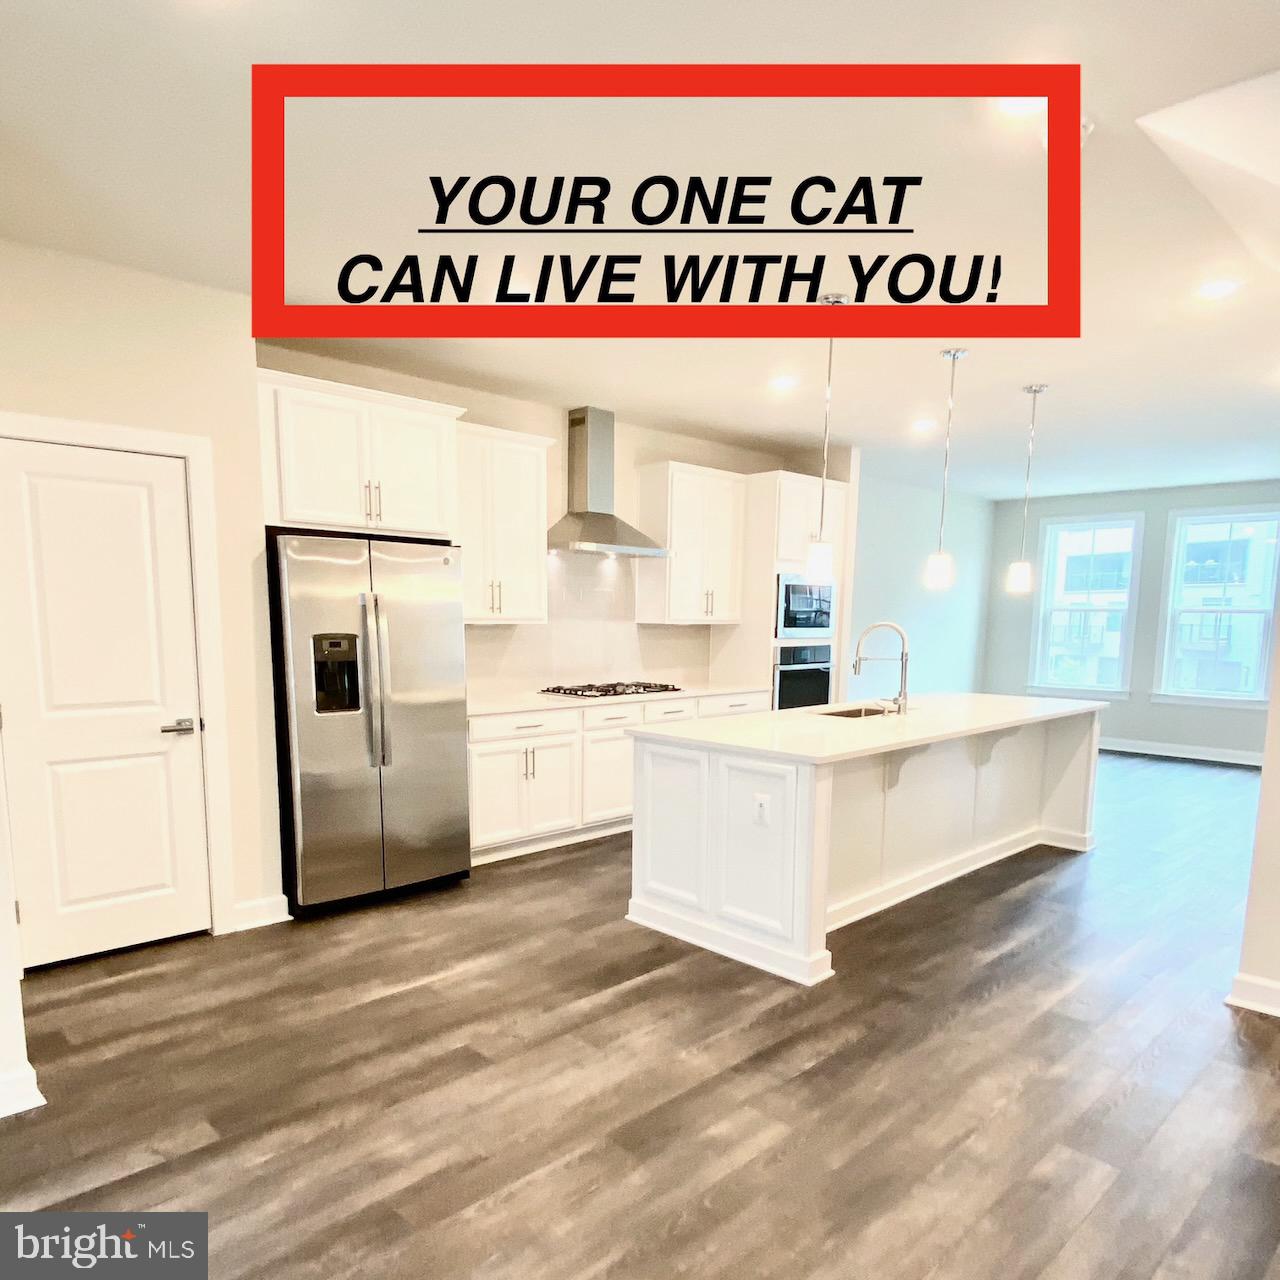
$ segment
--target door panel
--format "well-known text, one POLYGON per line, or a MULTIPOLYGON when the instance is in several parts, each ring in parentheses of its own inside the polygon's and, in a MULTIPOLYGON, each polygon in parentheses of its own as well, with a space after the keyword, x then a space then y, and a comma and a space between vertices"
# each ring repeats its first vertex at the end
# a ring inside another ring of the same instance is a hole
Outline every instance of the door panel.
POLYGON ((369 410, 370 476, 375 486, 374 499, 375 522, 383 529, 450 537, 453 533, 455 500, 455 423, 406 410, 375 406, 369 410))
POLYGON ((470 749, 470 824, 472 845, 477 848, 503 843, 520 838, 526 832, 525 799, 525 774, 528 758, 527 749, 522 741, 472 745, 470 749))
POLYGON ((490 517, 493 575, 497 583, 498 620, 506 622, 543 621, 547 618, 546 535, 546 455, 543 449, 493 440, 490 445, 490 478, 491 490, 490 517))
POLYGON ((712 617, 719 622, 737 621, 739 617, 742 568, 741 548, 743 539, 745 485, 739 480, 711 475, 705 485, 706 561, 705 579, 712 592, 712 617))
POLYGON ((369 524, 370 501, 366 434, 367 412, 364 406, 314 392, 280 389, 276 393, 282 514, 285 521, 359 527, 369 524))
POLYGON ((371 634, 371 616, 362 604, 371 594, 369 542, 362 538, 330 538, 295 535, 278 540, 287 681, 290 695, 289 725, 294 804, 294 858, 296 899, 305 906, 378 890, 384 886, 379 771, 373 743, 374 676, 367 636, 371 634), (358 705, 350 710, 323 711, 318 700, 317 667, 312 640, 314 636, 353 637, 357 655, 358 705))
POLYGON ((24 964, 39 964, 208 928, 210 919, 202 753, 199 734, 161 734, 161 726, 185 716, 200 722, 185 473, 182 460, 114 451, 4 440, 0 442, 0 592, 8 618, 6 662, 1 670, 6 772, 24 964))
POLYGON ((571 737, 534 739, 527 742, 530 749, 530 767, 528 784, 528 832, 531 836, 580 826, 580 752, 578 734, 571 737))
POLYGON ((374 542, 371 546, 373 587, 377 600, 384 720, 382 809, 386 887, 397 887, 468 869, 469 849, 466 704, 461 553, 457 547, 374 542))
POLYGON ((711 584, 706 580, 706 486, 700 474, 673 470, 670 477, 669 554, 669 615, 672 622, 703 622, 709 619, 707 592, 711 584))
POLYGON ((633 781, 633 740, 624 729, 588 731, 583 736, 582 789, 583 825, 629 817, 632 811, 633 781))
POLYGON ((488 532, 490 525, 489 508, 491 499, 489 473, 490 442, 464 429, 459 431, 457 443, 459 485, 457 535, 463 554, 463 585, 464 615, 467 622, 489 622, 494 620, 496 593, 490 594, 490 583, 493 579, 488 532))

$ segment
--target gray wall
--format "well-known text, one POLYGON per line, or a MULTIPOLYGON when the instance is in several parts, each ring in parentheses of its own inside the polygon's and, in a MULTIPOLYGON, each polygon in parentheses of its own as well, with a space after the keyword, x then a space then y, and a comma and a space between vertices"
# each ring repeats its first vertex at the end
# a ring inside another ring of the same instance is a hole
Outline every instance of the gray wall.
MULTIPOLYGON (((1143 513, 1143 529, 1130 693, 1127 698, 1112 701, 1101 720, 1104 739, 1119 743, 1141 744, 1222 759, 1257 760, 1263 748, 1267 710, 1153 702, 1162 631, 1161 615, 1170 513, 1175 510, 1221 507, 1280 507, 1280 480, 1247 483, 1131 491, 1038 499, 1031 503, 1027 554, 1039 570, 1039 522, 1045 517, 1143 513)), ((1022 693, 1027 691, 1036 598, 1009 596, 1002 587, 1006 565, 1018 555, 1022 501, 1005 501, 995 505, 985 659, 985 688, 992 693, 1022 693)))
MULTIPOLYGON (((953 493, 948 500, 946 545, 955 558, 957 577, 949 592, 926 591, 922 579, 926 557, 936 549, 939 490, 903 484, 864 473, 860 486, 852 609, 853 637, 869 623, 886 618, 904 626, 911 641, 910 688, 913 693, 972 691, 981 687, 984 627, 991 549, 993 502, 953 493)), ((866 665, 863 676, 848 676, 848 698, 888 697, 897 692, 898 668, 890 663, 878 662, 866 665)), ((868 653, 897 655, 897 640, 886 632, 868 641, 868 653)))

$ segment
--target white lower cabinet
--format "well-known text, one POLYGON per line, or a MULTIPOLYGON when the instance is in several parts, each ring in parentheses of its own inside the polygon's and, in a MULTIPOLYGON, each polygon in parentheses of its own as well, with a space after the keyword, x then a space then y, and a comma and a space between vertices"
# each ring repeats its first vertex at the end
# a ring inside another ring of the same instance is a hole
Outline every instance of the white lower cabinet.
POLYGON ((740 694, 611 703, 601 706, 476 715, 469 720, 471 846, 478 850, 507 845, 545 845, 547 835, 629 821, 633 805, 633 741, 627 729, 636 724, 692 719, 700 715, 726 715, 769 709, 770 693, 760 690, 740 694))
POLYGON ((580 735, 576 734, 490 742, 473 742, 470 748, 470 812, 472 845, 477 848, 507 843, 580 826, 580 735))
POLYGON ((487 846, 520 839, 526 832, 525 780, 524 776, 527 754, 524 744, 517 741, 472 744, 470 751, 470 826, 472 847, 487 846))
POLYGON ((633 775, 633 741, 626 728, 587 730, 583 736, 582 773, 582 820, 585 825, 628 818, 632 811, 633 775))
POLYGON ((526 783, 526 832, 531 837, 576 827, 581 824, 580 775, 580 738, 576 736, 533 739, 528 741, 529 757, 529 773, 526 783))

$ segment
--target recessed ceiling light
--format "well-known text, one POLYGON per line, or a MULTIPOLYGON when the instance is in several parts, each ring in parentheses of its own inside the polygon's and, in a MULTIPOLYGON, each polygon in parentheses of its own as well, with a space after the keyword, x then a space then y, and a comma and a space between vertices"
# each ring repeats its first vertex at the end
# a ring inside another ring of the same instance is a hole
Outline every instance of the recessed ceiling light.
POLYGON ((1024 118, 1044 114, 1047 110, 1047 99, 1043 97, 1004 97, 997 99, 997 107, 1003 114, 1017 118, 1024 118))
POLYGON ((774 393, 782 394, 794 389, 798 382, 798 378, 790 374, 782 374, 772 378, 769 383, 770 388, 774 393))
POLYGON ((1206 280, 1197 288, 1196 292, 1199 297, 1206 300, 1217 301, 1226 299, 1236 293, 1240 287, 1240 281, 1228 278, 1206 280))
POLYGON ((910 427, 911 433, 916 436, 921 437, 931 435, 937 428, 937 423, 935 419, 927 417, 923 417, 913 421, 910 427))

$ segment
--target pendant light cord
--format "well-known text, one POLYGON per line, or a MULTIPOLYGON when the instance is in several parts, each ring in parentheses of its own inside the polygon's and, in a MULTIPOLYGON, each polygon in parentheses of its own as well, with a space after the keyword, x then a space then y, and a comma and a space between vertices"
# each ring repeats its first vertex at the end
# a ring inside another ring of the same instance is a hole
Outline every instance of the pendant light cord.
POLYGON ((1024 505, 1019 556, 1019 561, 1025 561, 1025 550, 1029 511, 1029 498, 1036 425, 1036 411, 1039 394, 1044 388, 1038 384, 1023 389, 1030 393, 1032 400, 1028 442, 1024 497, 1024 505))
POLYGON ((832 391, 832 381, 834 338, 833 336, 829 338, 824 415, 824 429, 822 459, 822 473, 820 493, 820 518, 818 536, 818 542, 823 541, 825 521, 825 495, 828 472, 828 464, 832 391))
POLYGON ((958 350, 949 350, 942 353, 951 361, 944 448, 944 469, 940 513, 938 544, 938 552, 942 553, 944 549, 944 532, 949 480, 949 471, 954 407, 954 397, 957 361, 963 353, 958 350))

